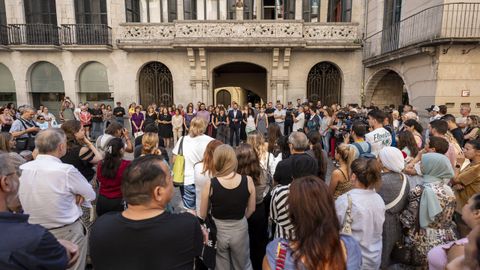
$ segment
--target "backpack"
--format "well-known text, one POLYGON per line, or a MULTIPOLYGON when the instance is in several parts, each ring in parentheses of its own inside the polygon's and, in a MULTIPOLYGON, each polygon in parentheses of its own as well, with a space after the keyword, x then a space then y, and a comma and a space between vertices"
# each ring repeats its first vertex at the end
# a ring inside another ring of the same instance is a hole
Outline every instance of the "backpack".
POLYGON ((371 153, 371 144, 367 142, 368 146, 368 150, 366 151, 365 152, 359 143, 353 143, 352 145, 356 147, 359 152, 359 158, 375 159, 376 157, 375 155, 371 153))
POLYGON ((309 130, 318 130, 318 129, 320 125, 320 121, 318 115, 316 115, 312 118, 314 119, 309 119, 307 123, 307 126, 309 130))

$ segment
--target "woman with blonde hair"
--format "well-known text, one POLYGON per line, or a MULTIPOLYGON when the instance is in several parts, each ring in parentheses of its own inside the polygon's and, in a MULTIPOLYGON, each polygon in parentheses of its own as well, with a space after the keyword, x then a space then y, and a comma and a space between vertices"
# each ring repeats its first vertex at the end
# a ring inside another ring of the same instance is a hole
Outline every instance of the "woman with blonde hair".
POLYGON ((247 144, 251 145, 255 151, 258 157, 262 169, 269 173, 273 176, 275 172, 276 166, 281 159, 282 158, 276 159, 273 154, 268 152, 268 143, 266 143, 263 135, 257 131, 255 131, 248 134, 247 139, 247 144))
POLYGON ((150 154, 157 155, 161 155, 162 153, 160 149, 159 148, 159 138, 158 134, 154 133, 145 133, 142 138, 142 149, 141 156, 147 155, 150 154))
POLYGON ((352 163, 355 158, 355 151, 352 145, 346 144, 342 144, 338 146, 335 155, 335 160, 339 163, 339 167, 332 172, 329 187, 335 199, 336 199, 343 194, 351 190, 353 186, 349 178, 350 174, 351 174, 350 167, 352 163))
POLYGON ((203 189, 200 210, 200 218, 204 219, 210 206, 212 216, 215 222, 217 229, 217 242, 216 265, 216 269, 236 269, 249 270, 253 269, 251 264, 250 257, 248 229, 247 219, 255 212, 255 200, 256 196, 254 183, 251 177, 237 173, 238 162, 235 152, 231 146, 227 145, 221 145, 214 151, 213 162, 215 165, 215 177, 206 183, 203 189))
POLYGON ((180 187, 183 203, 185 208, 195 214, 196 203, 195 182, 194 169, 194 165, 202 160, 208 143, 214 139, 204 134, 206 129, 206 123, 202 118, 194 117, 191 121, 188 131, 188 135, 181 137, 175 146, 172 151, 173 157, 173 165, 175 162, 176 155, 182 154, 184 158, 184 183, 180 187))
POLYGON ((194 165, 194 178, 196 201, 196 207, 197 215, 201 214, 200 213, 201 197, 201 193, 204 186, 207 181, 212 178, 215 172, 213 160, 213 153, 217 147, 223 144, 220 140, 213 140, 208 143, 205 151, 203 157, 202 161, 199 162, 194 165))

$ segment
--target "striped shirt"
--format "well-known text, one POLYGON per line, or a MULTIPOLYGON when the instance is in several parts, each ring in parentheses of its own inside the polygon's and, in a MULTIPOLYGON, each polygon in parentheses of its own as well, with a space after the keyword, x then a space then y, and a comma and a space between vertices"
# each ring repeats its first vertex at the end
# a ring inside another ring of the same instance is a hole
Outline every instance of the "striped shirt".
POLYGON ((294 231, 293 226, 288 216, 288 201, 289 189, 290 185, 283 185, 275 188, 272 192, 272 197, 270 207, 270 220, 275 223, 275 238, 281 238, 291 240, 294 238, 294 231))

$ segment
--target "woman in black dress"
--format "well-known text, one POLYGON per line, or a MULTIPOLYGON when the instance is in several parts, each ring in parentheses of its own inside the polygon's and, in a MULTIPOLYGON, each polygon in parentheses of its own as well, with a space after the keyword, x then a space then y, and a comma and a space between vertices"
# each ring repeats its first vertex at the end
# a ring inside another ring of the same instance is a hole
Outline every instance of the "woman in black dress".
POLYGON ((215 121, 218 114, 219 109, 218 106, 215 110, 213 106, 209 106, 208 110, 210 113, 210 118, 209 123, 207 127, 207 135, 213 138, 216 138, 217 128, 215 124, 215 121))
POLYGON ((173 136, 172 127, 172 117, 168 112, 167 108, 165 107, 161 110, 161 114, 159 116, 159 135, 162 139, 163 137, 165 147, 168 148, 170 147, 170 140, 173 136))
POLYGON ((246 141, 247 137, 246 130, 246 121, 248 114, 248 109, 249 109, 248 105, 245 105, 243 110, 242 111, 242 119, 243 119, 241 123, 240 138, 241 141, 246 141))
POLYGON ((146 127, 150 124, 156 124, 156 123, 158 119, 158 115, 155 111, 154 107, 152 106, 148 106, 147 112, 145 116, 145 120, 144 125, 146 127))

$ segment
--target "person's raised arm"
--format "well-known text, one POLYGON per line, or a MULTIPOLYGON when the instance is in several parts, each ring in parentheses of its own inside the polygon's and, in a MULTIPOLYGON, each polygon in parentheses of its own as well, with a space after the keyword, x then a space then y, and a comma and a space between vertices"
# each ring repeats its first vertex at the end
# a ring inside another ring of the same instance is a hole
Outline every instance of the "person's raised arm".
POLYGON ((93 144, 94 143, 90 142, 85 136, 84 141, 84 145, 85 143, 86 147, 82 147, 80 150, 79 156, 84 160, 89 162, 93 164, 96 164, 103 159, 103 155, 99 152, 93 144), (88 154, 86 154, 90 151, 92 153, 88 154))
POLYGON ((127 129, 124 128, 123 131, 122 137, 124 137, 126 142, 126 145, 125 152, 130 153, 132 153, 134 151, 134 147, 131 140, 127 129))
POLYGON ((247 176, 248 185, 248 189, 250 193, 249 200, 248 198, 248 203, 245 216, 246 216, 247 220, 255 211, 256 203, 256 193, 254 184, 252 178, 249 176, 247 176))

